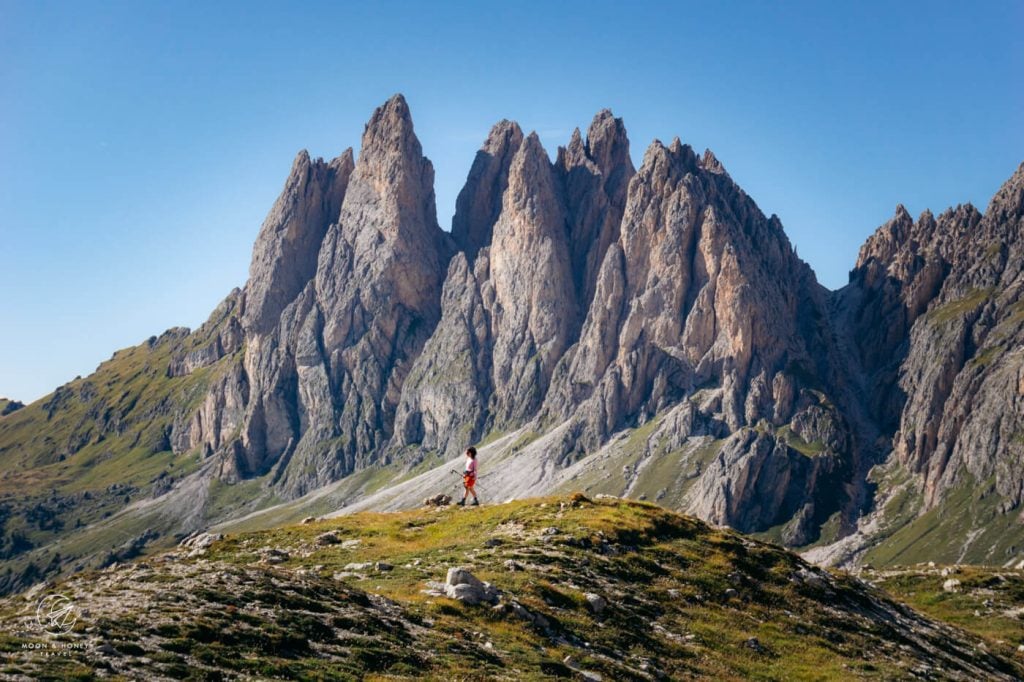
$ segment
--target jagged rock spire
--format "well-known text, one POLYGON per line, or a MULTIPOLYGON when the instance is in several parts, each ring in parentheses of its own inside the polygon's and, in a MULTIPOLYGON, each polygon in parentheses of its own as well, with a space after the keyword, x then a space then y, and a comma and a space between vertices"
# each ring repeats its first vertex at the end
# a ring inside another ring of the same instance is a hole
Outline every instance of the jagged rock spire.
POLYGON ((536 133, 531 133, 524 141, 512 162, 501 214, 495 226, 490 255, 490 273, 495 295, 494 327, 495 331, 494 374, 496 390, 495 409, 500 419, 530 415, 539 407, 555 364, 569 344, 578 315, 571 266, 565 208, 551 163, 536 133))
POLYGON ((993 223, 1008 223, 1012 225, 1024 215, 1024 163, 1021 163, 1015 171, 1000 188, 994 196, 986 210, 986 214, 993 223))
MULTIPOLYGON (((808 378, 793 376, 792 365, 808 365, 807 374, 816 374, 809 352, 823 332, 824 306, 812 274, 795 256, 776 218, 766 218, 715 164, 705 167, 689 147, 676 138, 668 147, 656 140, 646 151, 643 164, 631 181, 618 239, 609 246, 596 280, 594 295, 579 340, 561 364, 546 400, 542 419, 569 418, 577 442, 561 446, 566 452, 593 449, 618 429, 662 412, 701 385, 714 385, 703 407, 693 409, 678 428, 685 433, 707 428, 739 433, 744 426, 765 420, 784 425, 798 408, 793 395, 809 385, 808 378)), ((722 472, 710 473, 697 484, 709 488, 699 509, 704 516, 743 527, 760 527, 777 515, 794 513, 782 496, 813 497, 817 478, 838 467, 836 453, 807 467, 772 438, 736 440, 727 470, 750 467, 724 486, 722 472), (769 484, 768 471, 787 469, 787 478, 769 484), (753 498, 766 500, 754 514, 747 504, 753 498), (771 501, 766 498, 772 486, 786 490, 771 501)), ((573 158, 573 142, 563 158, 573 158)))
POLYGON ((482 147, 477 153, 465 184, 458 196, 452 226, 452 236, 459 248, 467 253, 470 264, 480 250, 490 244, 494 225, 501 211, 503 195, 508 185, 508 176, 511 163, 523 140, 523 134, 518 124, 512 121, 503 120, 494 125, 482 147))
POLYGON ((613 197, 620 191, 625 191, 625 186, 619 186, 628 181, 634 170, 629 154, 629 142, 623 119, 615 117, 610 109, 602 109, 594 117, 587 131, 586 151, 588 156, 597 166, 605 177, 605 187, 608 194, 613 197))
POLYGON ((337 219, 354 165, 351 147, 329 163, 312 159, 304 149, 296 157, 284 188, 264 222, 254 246, 245 296, 244 326, 252 332, 265 333, 275 326, 285 306, 294 299, 315 274, 319 250, 330 223, 337 219))
MULTIPOLYGON (((389 440, 396 406, 406 374, 439 320, 441 287, 452 250, 450 239, 437 225, 431 162, 423 156, 404 97, 396 95, 374 111, 364 131, 360 156, 353 166, 350 153, 335 165, 348 180, 343 193, 332 194, 320 203, 318 215, 330 215, 334 221, 321 237, 313 280, 290 286, 301 288, 279 312, 274 333, 248 338, 244 366, 250 387, 239 443, 229 454, 227 477, 255 475, 273 471, 273 481, 290 494, 297 494, 350 472, 389 440)), ((295 213, 290 196, 300 194, 309 161, 300 155, 281 212, 285 216, 295 213)))
MULTIPOLYGON (((360 191, 353 206, 357 206, 366 201, 385 203, 384 209, 400 220, 386 221, 377 226, 387 231, 400 232, 414 230, 406 238, 419 240, 424 232, 433 232, 437 224, 433 185, 434 171, 431 162, 423 156, 421 144, 415 134, 410 110, 403 95, 397 94, 376 109, 366 125, 362 138, 360 155, 353 175, 354 185, 360 191)), ((437 235, 429 234, 431 240, 437 235)))
POLYGON ((360 155, 352 174, 337 226, 328 233, 319 263, 316 286, 326 318, 324 336, 325 347, 332 348, 356 342, 372 320, 364 315, 353 319, 348 308, 358 300, 362 311, 381 305, 380 295, 386 295, 388 308, 400 306, 432 323, 439 317, 440 290, 451 249, 449 238, 438 227, 433 186, 434 172, 414 132, 409 109, 402 95, 396 95, 375 110, 365 129, 360 155))
POLYGON ((568 146, 559 150, 557 166, 562 177, 570 225, 570 239, 573 273, 578 299, 583 307, 581 318, 593 295, 598 270, 609 246, 617 239, 625 205, 628 183, 635 173, 629 154, 629 142, 622 119, 615 118, 610 110, 604 109, 596 114, 588 129, 585 142, 578 128, 574 130, 568 146))

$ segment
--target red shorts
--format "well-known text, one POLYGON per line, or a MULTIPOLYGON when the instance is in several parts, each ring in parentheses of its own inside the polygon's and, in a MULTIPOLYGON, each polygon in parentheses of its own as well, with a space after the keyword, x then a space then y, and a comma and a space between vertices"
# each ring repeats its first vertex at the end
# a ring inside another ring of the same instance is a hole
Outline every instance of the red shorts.
POLYGON ((472 488, 475 484, 476 476, 472 474, 466 473, 464 476, 464 486, 467 488, 472 488))

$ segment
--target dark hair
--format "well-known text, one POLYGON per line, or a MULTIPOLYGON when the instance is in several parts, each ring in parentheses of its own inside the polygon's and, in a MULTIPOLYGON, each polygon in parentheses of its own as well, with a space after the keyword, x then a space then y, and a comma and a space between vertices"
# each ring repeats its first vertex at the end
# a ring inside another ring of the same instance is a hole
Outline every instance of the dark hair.
POLYGON ((471 446, 467 448, 466 453, 467 454, 471 456, 471 458, 475 459, 477 455, 477 451, 475 447, 471 446))

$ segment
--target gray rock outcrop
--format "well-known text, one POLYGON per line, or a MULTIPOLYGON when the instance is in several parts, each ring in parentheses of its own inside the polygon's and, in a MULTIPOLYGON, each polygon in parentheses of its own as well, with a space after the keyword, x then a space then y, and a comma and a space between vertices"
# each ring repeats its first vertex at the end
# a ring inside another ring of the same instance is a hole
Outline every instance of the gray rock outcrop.
POLYGON ((494 586, 487 582, 481 581, 472 574, 468 569, 461 567, 453 567, 448 570, 444 587, 445 594, 450 598, 471 605, 486 603, 497 603, 500 592, 494 586))

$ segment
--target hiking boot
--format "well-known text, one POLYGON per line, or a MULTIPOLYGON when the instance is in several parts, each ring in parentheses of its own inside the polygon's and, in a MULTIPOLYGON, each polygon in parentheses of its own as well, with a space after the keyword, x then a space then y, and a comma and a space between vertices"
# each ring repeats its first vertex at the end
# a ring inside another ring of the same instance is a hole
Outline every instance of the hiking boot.
POLYGON ((479 502, 478 499, 474 498, 471 504, 471 506, 479 506, 479 502))
POLYGON ((458 506, 462 506, 464 507, 466 503, 465 499, 461 499, 458 503, 457 502, 458 506))

